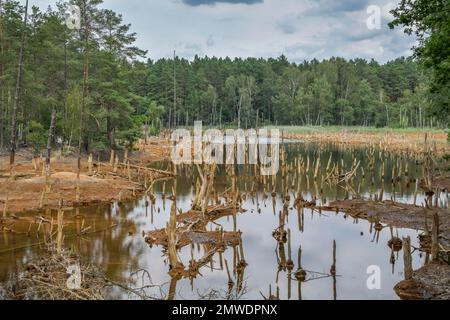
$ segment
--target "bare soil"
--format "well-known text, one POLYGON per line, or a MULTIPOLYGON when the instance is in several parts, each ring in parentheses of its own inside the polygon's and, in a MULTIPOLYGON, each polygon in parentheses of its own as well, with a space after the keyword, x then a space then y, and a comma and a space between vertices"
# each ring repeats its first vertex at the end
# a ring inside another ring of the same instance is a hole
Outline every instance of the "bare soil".
MULTIPOLYGON (((75 157, 56 157, 51 159, 51 175, 47 186, 44 172, 42 159, 37 159, 37 164, 32 163, 32 154, 27 150, 21 150, 16 159, 16 163, 14 167, 14 178, 10 180, 9 156, 0 157, 0 214, 14 213, 59 207, 61 200, 64 207, 83 206, 104 202, 121 201, 133 198, 140 192, 145 191, 141 169, 131 168, 132 174, 123 166, 116 170, 108 163, 98 163, 94 158, 92 172, 88 172, 89 168, 86 157, 82 161, 80 179, 77 178, 77 161, 75 157)), ((169 146, 167 141, 159 138, 152 138, 146 146, 142 143, 137 144, 138 151, 130 153, 130 163, 138 164, 143 167, 167 157, 169 146)), ((153 179, 161 177, 161 172, 149 175, 146 183, 150 184, 153 179)))
POLYGON ((447 161, 441 164, 440 164, 439 168, 432 178, 431 181, 432 189, 435 190, 437 189, 442 191, 443 192, 449 192, 450 190, 450 161, 447 161))
POLYGON ((437 189, 442 190, 450 191, 450 174, 446 173, 448 174, 442 174, 435 177, 432 182, 432 186, 437 189))
POLYGON ((450 299, 450 267, 448 264, 437 262, 433 262, 414 272, 412 279, 403 281, 397 284, 394 288, 397 295, 404 300, 446 300, 450 299))
POLYGON ((131 198, 140 188, 136 188, 136 185, 124 178, 120 177, 102 178, 90 177, 85 174, 80 174, 80 180, 78 181, 76 173, 68 172, 59 172, 52 174, 50 180, 50 190, 43 193, 45 188, 45 177, 41 176, 20 179, 15 181, 5 181, 0 184, 0 211, 3 211, 7 200, 7 206, 6 211, 9 213, 15 213, 25 211, 33 211, 46 208, 57 208, 62 199, 64 206, 80 206, 117 200, 119 201, 131 198), (76 193, 77 185, 79 185, 79 200, 76 199, 76 193))
POLYGON ((138 150, 133 153, 132 161, 136 163, 145 164, 161 161, 168 160, 170 157, 171 149, 170 140, 160 137, 153 137, 148 140, 146 145, 143 141, 138 142, 135 147, 138 150))

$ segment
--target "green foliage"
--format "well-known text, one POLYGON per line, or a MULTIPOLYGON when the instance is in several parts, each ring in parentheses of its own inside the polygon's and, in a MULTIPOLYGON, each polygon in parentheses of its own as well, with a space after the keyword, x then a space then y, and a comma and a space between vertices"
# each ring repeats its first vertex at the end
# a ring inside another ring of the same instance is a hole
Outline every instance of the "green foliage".
MULTIPOLYGON (((65 147, 78 146, 80 134, 80 124, 82 128, 82 146, 85 151, 99 151, 125 143, 133 142, 140 137, 144 122, 139 116, 145 113, 145 103, 147 94, 145 86, 138 86, 146 81, 148 71, 145 64, 137 61, 138 57, 144 56, 145 52, 133 46, 137 34, 130 33, 130 25, 122 23, 122 16, 112 11, 100 8, 101 0, 71 0, 70 3, 81 7, 81 31, 68 29, 65 23, 64 3, 58 3, 56 7, 42 12, 36 7, 32 7, 25 32, 26 36, 24 68, 17 127, 29 129, 19 131, 19 143, 31 143, 37 151, 45 145, 46 137, 50 125, 51 111, 55 106, 57 113, 55 142, 62 142, 65 147), (84 84, 83 73, 88 75, 84 84), (82 105, 84 110, 81 115, 82 105)), ((6 129, 11 121, 9 111, 11 107, 11 95, 14 91, 18 52, 20 45, 24 8, 16 1, 2 1, 0 9, 0 148, 7 145, 11 132, 6 129)))
POLYGON ((391 29, 397 26, 403 26, 406 33, 409 34, 415 33, 419 40, 419 45, 415 49, 416 55, 426 67, 432 69, 432 82, 430 86, 432 97, 433 113, 445 121, 447 125, 450 123, 450 19, 450 1, 446 0, 401 0, 397 8, 392 11, 395 18, 390 25, 391 29))
POLYGON ((36 156, 39 155, 40 151, 46 146, 47 142, 47 136, 48 136, 47 132, 41 124, 37 122, 32 120, 29 124, 28 131, 28 140, 29 144, 33 147, 34 152, 36 156))
POLYGON ((256 122, 283 125, 349 125, 402 127, 409 126, 416 127, 445 126, 444 122, 432 113, 430 106, 432 98, 428 90, 429 80, 419 64, 411 58, 399 58, 382 65, 374 61, 367 61, 362 59, 348 60, 341 58, 332 58, 328 60, 305 62, 298 64, 286 62, 282 56, 278 59, 240 59, 196 57, 192 62, 184 59, 148 61, 147 95, 159 104, 165 106, 165 111, 161 118, 165 126, 183 125, 192 127, 194 120, 201 120, 207 126, 230 125, 245 127, 255 126, 256 122), (174 88, 173 73, 175 67, 176 81, 174 88), (178 99, 174 102, 174 90, 178 99))
POLYGON ((165 110, 164 106, 160 105, 158 105, 155 101, 151 101, 148 105, 148 108, 143 116, 143 120, 140 121, 143 121, 148 127, 149 125, 149 134, 151 135, 155 135, 159 133, 161 129, 161 118, 165 111, 165 110))
MULTIPOLYGON (((450 107, 448 33, 448 1, 403 1, 397 10, 394 25, 404 25, 417 30, 419 35, 432 31, 430 37, 423 37, 418 53, 424 65, 433 68, 431 75, 414 58, 399 58, 382 65, 373 60, 333 58, 321 61, 315 60, 291 64, 285 56, 270 59, 197 57, 190 61, 179 58, 142 61, 147 53, 134 46, 137 35, 130 31, 130 26, 122 21, 122 16, 101 6, 102 0, 69 0, 81 8, 81 30, 70 30, 65 26, 64 2, 42 13, 36 6, 31 10, 26 32, 24 71, 17 118, 19 131, 18 142, 32 144, 37 150, 45 145, 52 109, 56 108, 57 118, 54 143, 63 143, 64 148, 77 146, 80 141, 84 151, 102 151, 108 148, 120 148, 139 139, 145 130, 150 134, 157 134, 162 128, 178 126, 192 126, 195 120, 202 120, 205 126, 238 126, 244 128, 272 124, 314 126, 334 125, 392 127, 402 128, 411 127, 447 126, 450 107)), ((1 1, 0 14, 0 148, 5 148, 10 138, 11 108, 17 70, 17 58, 20 46, 24 8, 16 1, 1 1)))

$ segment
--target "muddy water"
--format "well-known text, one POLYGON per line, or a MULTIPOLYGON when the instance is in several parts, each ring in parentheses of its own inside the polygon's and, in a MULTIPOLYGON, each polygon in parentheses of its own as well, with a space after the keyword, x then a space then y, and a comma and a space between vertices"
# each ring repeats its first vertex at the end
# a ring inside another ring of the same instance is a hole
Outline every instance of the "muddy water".
MULTIPOLYGON (((307 281, 299 284, 287 270, 280 270, 278 261, 280 254, 272 234, 279 224, 279 213, 282 209, 281 191, 285 182, 279 174, 277 178, 277 197, 272 200, 271 189, 264 192, 262 185, 253 184, 254 178, 243 167, 239 167, 239 189, 243 192, 254 187, 255 193, 246 195, 243 205, 247 212, 237 217, 237 227, 242 233, 244 257, 248 265, 245 269, 243 291, 233 294, 245 299, 262 299, 261 293, 268 297, 270 285, 274 294, 278 286, 280 299, 398 299, 393 290, 394 285, 403 279, 402 251, 393 254, 387 244, 391 236, 391 229, 385 228, 377 235, 367 221, 356 221, 342 214, 313 212, 305 208, 303 215, 292 207, 295 198, 291 195, 291 204, 285 230, 290 229, 292 237, 290 254, 287 245, 284 249, 286 256, 290 255, 297 269, 297 256, 300 245, 302 250, 302 268, 308 271, 307 281), (381 271, 381 289, 369 290, 367 284, 369 266, 378 266, 381 271), (337 245, 336 266, 337 278, 328 276, 333 260, 333 239, 337 245)), ((150 248, 143 240, 142 232, 165 227, 168 221, 172 202, 162 196, 163 182, 158 182, 154 188, 156 202, 153 207, 144 197, 135 201, 80 209, 65 213, 65 218, 83 217, 65 228, 65 245, 81 254, 84 261, 99 265, 111 279, 133 286, 147 285, 152 283, 160 286, 148 289, 146 293, 159 297, 167 297, 169 289, 168 265, 161 247, 150 248), (87 226, 90 233, 81 237, 73 235, 87 226), (140 273, 136 276, 131 276, 137 270, 146 270, 148 274, 140 273)), ((9 275, 32 259, 38 257, 41 249, 39 245, 31 246, 41 241, 34 227, 29 235, 21 234, 0 233, 0 281, 4 281, 9 275)), ((220 257, 215 255, 213 264, 201 269, 201 274, 193 281, 184 279, 172 284, 176 286, 175 299, 196 299, 208 297, 222 298, 226 296, 228 279, 226 269, 221 267, 220 257)), ((379 191, 381 183, 381 163, 376 159, 372 177, 367 162, 367 149, 345 151, 330 145, 322 148, 321 173, 325 170, 331 152, 335 162, 342 160, 349 168, 353 155, 360 160, 366 173, 365 177, 359 172, 352 185, 365 198, 379 191)), ((393 189, 391 182, 392 167, 400 158, 384 154, 386 178, 384 189, 385 198, 394 198, 398 201, 412 203, 415 185, 406 181, 423 175, 421 169, 412 159, 402 159, 404 165, 408 162, 409 178, 405 178, 393 189)), ((342 199, 348 195, 341 185, 325 185, 315 187, 311 173, 309 189, 304 176, 299 189, 307 200, 322 190, 323 203, 336 199, 342 199)), ((177 207, 184 211, 189 209, 194 193, 191 176, 192 168, 181 168, 177 184, 177 207)), ((289 162, 301 154, 306 160, 306 154, 313 160, 319 147, 313 144, 288 144, 286 148, 289 162)), ((230 179, 222 168, 216 180, 216 190, 221 191, 230 186, 230 179)), ((394 229, 393 234, 401 238, 411 236, 413 246, 418 247, 417 232, 413 230, 394 229)), ((233 219, 224 218, 217 221, 226 230, 233 231, 233 219)), ((422 266, 425 259, 416 251, 413 255, 413 268, 422 266)), ((179 258, 187 265, 191 254, 188 246, 180 252, 179 258)), ((109 298, 137 298, 116 290, 111 290, 109 298)), ((233 249, 229 248, 222 254, 232 269, 233 249)), ((166 194, 170 193, 173 183, 167 182, 165 186, 166 194)), ((203 251, 194 251, 197 260, 202 256, 203 251)), ((296 183, 292 190, 289 184, 291 194, 299 187, 296 183)), ((27 231, 29 226, 22 226, 23 231, 27 231)), ((159 164, 165 169, 168 164, 159 164)))

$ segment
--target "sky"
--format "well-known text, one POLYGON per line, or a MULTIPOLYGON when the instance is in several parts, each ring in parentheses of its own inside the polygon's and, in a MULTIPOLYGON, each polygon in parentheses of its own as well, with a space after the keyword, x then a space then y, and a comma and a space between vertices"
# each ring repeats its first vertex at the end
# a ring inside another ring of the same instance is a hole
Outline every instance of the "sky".
MULTIPOLYGON (((277 57, 283 54, 292 62, 300 62, 315 58, 320 60, 338 56, 349 59, 356 58, 374 59, 382 63, 403 56, 411 56, 411 48, 415 43, 415 38, 408 36, 400 29, 390 30, 386 25, 392 18, 387 11, 396 6, 397 1, 379 0, 105 0, 102 6, 122 14, 125 23, 131 23, 133 31, 138 34, 137 46, 148 51, 148 58, 155 59, 172 56, 175 49, 178 56, 191 59, 196 55, 203 56, 232 57, 277 57), (375 4, 380 10, 381 29, 371 29, 366 25, 373 12, 368 13, 367 9, 375 4)), ((56 2, 51 0, 30 0, 32 4, 44 8, 56 2)))

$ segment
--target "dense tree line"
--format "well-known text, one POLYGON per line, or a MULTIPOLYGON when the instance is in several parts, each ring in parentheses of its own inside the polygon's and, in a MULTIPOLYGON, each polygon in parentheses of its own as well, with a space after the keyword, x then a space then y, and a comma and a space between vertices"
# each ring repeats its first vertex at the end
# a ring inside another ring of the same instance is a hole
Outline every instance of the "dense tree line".
POLYGON ((148 62, 147 94, 160 105, 165 106, 164 121, 165 126, 192 125, 194 120, 200 120, 209 125, 231 124, 242 127, 249 127, 263 124, 304 125, 352 125, 386 127, 419 127, 445 125, 437 117, 433 117, 431 111, 431 97, 428 92, 429 81, 419 64, 411 58, 399 58, 382 65, 373 60, 369 61, 358 59, 348 61, 342 58, 333 58, 322 61, 313 60, 297 64, 289 62, 285 56, 279 58, 261 59, 252 58, 242 59, 195 57, 193 61, 182 59, 164 59, 148 62), (172 95, 175 87, 176 95, 172 95))
POLYGON ((80 29, 69 28, 66 23, 65 2, 43 11, 31 6, 27 9, 16 0, 0 0, 0 149, 14 149, 18 146, 33 146, 37 151, 57 146, 76 151, 96 151, 128 145, 140 137, 145 130, 155 132, 166 127, 192 125, 195 120, 202 120, 205 125, 251 127, 268 124, 289 125, 350 125, 404 127, 445 126, 445 120, 433 113, 433 95, 429 93, 430 81, 419 64, 411 58, 401 58, 384 64, 358 59, 348 61, 342 58, 306 61, 299 64, 291 63, 284 57, 265 59, 248 58, 240 59, 197 57, 191 61, 175 57, 174 59, 146 60, 146 52, 134 46, 136 35, 130 31, 130 26, 122 21, 121 15, 109 10, 100 8, 101 0, 72 0, 68 2, 81 8, 80 29))

